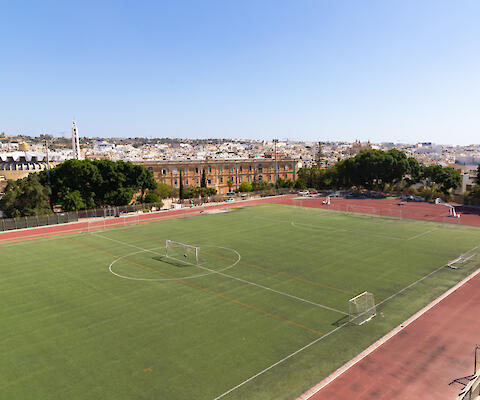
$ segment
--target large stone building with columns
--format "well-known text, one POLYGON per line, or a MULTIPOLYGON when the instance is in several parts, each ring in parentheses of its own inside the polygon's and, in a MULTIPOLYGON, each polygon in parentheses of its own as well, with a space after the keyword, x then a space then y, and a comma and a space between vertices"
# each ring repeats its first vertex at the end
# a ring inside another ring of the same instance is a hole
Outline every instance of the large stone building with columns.
POLYGON ((278 172, 278 177, 284 179, 296 180, 298 169, 302 167, 301 160, 288 158, 282 158, 277 160, 270 158, 228 159, 223 160, 211 159, 207 157, 207 159, 201 160, 184 160, 180 161, 170 160, 166 160, 135 162, 135 164, 141 165, 152 171, 157 182, 167 184, 178 189, 179 185, 180 170, 182 173, 182 178, 185 186, 200 186, 201 182, 202 171, 205 170, 207 183, 207 187, 215 188, 218 194, 225 194, 229 191, 228 181, 232 181, 232 190, 237 189, 242 182, 264 181, 270 183, 275 183, 275 165, 277 164, 278 172))
MULTIPOLYGON (((47 168, 47 162, 44 155, 38 153, 30 152, 18 151, 16 152, 6 153, 0 154, 0 192, 3 191, 7 184, 8 180, 14 180, 21 179, 27 176, 31 173, 38 173, 47 168)), ((53 167, 59 163, 57 162, 50 161, 50 166, 53 167)))

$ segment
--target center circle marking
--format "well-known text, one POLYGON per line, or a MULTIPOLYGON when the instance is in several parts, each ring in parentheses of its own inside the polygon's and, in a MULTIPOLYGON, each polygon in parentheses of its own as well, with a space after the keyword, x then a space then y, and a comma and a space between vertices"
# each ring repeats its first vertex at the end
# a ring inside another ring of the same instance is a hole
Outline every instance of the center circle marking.
POLYGON ((227 250, 233 252, 237 256, 237 260, 231 264, 219 270, 204 272, 206 273, 192 275, 184 277, 170 278, 139 278, 122 275, 112 270, 113 265, 119 261, 133 255, 142 253, 149 252, 155 253, 159 255, 164 255, 154 251, 158 249, 163 249, 163 246, 159 246, 151 249, 145 249, 130 253, 124 256, 120 257, 116 259, 110 264, 108 268, 111 273, 116 276, 124 279, 140 281, 171 281, 197 278, 225 271, 232 268, 238 264, 241 260, 241 256, 239 252, 233 249, 225 247, 219 246, 209 245, 205 245, 200 248, 210 247, 208 248, 217 248, 227 250))

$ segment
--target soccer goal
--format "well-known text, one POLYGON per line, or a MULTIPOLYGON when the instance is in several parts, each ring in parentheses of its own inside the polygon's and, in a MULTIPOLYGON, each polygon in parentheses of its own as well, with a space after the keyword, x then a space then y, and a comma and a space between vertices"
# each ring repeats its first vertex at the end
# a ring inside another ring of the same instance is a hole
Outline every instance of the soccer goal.
POLYGON ((368 321, 373 318, 376 314, 376 308, 373 293, 365 292, 349 300, 349 322, 354 323, 352 324, 360 325, 368 321))
POLYGON ((375 208, 370 206, 356 205, 347 205, 346 210, 346 214, 349 215, 356 215, 364 217, 374 217, 376 213, 375 212, 375 208))
POLYGON ((457 258, 448 262, 447 266, 452 269, 458 269, 464 267, 465 265, 471 261, 475 261, 474 258, 476 255, 476 253, 472 253, 468 252, 464 254, 463 254, 457 258))
POLYGON ((199 264, 199 252, 200 248, 194 246, 181 243, 170 240, 166 240, 166 256, 175 260, 197 265, 199 264))

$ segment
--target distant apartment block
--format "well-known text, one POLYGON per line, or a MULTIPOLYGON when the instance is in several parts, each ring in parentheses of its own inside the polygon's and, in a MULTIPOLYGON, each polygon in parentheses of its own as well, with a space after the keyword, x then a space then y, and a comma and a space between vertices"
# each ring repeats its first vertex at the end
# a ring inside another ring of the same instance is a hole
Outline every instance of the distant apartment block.
MULTIPOLYGON (((179 187, 180 170, 182 173, 183 184, 186 186, 200 186, 201 182, 202 172, 204 169, 207 182, 207 187, 215 188, 218 194, 225 194, 229 191, 228 181, 232 181, 232 190, 238 188, 242 182, 265 181, 273 184, 275 181, 275 160, 270 158, 254 159, 218 160, 208 159, 202 160, 168 161, 151 161, 135 162, 135 164, 141 165, 153 172, 155 180, 160 183, 164 183, 177 188, 179 187)), ((302 164, 300 160, 284 158, 277 160, 278 178, 296 180, 298 171, 302 164)))

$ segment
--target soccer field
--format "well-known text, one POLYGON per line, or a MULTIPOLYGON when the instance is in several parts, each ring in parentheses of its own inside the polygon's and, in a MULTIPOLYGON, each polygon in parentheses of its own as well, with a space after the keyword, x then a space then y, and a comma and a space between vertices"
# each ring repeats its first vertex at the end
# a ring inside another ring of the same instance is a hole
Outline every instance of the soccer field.
POLYGON ((86 233, 78 233, 0 245, 0 382, 4 399, 236 399, 294 399, 477 268, 479 263, 480 229, 457 225, 369 216, 279 205, 264 205, 235 209, 226 212, 153 222, 86 233), (371 321, 359 326, 348 323, 348 300, 365 290, 374 293, 378 313, 371 321), (166 239, 199 247, 198 266, 191 252, 178 249, 175 258, 165 256, 166 239), (455 269, 447 268, 446 264, 463 253, 467 261, 455 269))

